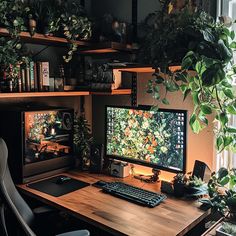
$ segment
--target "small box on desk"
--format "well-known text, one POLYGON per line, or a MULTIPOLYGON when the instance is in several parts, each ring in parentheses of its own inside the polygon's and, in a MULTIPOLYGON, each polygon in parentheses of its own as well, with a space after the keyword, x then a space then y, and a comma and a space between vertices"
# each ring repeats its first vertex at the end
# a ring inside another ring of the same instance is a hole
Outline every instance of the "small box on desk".
POLYGON ((113 176, 120 177, 120 178, 124 178, 128 176, 129 176, 130 172, 130 165, 129 167, 128 163, 120 161, 112 161, 110 170, 110 174, 113 176))

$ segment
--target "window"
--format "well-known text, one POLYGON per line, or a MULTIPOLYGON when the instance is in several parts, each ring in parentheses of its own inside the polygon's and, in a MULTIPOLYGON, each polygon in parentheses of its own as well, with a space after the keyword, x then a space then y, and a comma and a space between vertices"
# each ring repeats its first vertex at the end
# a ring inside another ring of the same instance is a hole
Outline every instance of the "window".
MULTIPOLYGON (((236 0, 218 0, 217 3, 217 15, 220 16, 227 16, 231 17, 234 22, 236 19, 236 0)), ((232 168, 232 167, 236 168, 236 154, 233 153, 229 151, 223 151, 222 153, 218 154, 217 153, 216 166, 216 170, 217 170, 221 167, 227 167, 232 168)), ((236 116, 234 115, 233 114, 230 118, 230 125, 236 127, 236 116)), ((232 26, 232 30, 234 30, 236 34, 236 24, 233 24, 232 26)), ((236 54, 234 54, 234 62, 236 62, 236 54)), ((236 80, 234 83, 235 87, 236 85, 236 80)))

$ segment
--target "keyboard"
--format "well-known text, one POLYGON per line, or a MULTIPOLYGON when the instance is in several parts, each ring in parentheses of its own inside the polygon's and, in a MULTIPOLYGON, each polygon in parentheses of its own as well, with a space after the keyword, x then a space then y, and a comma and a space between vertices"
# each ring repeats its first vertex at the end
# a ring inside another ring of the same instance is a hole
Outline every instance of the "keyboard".
POLYGON ((112 195, 141 205, 149 207, 154 207, 156 206, 165 199, 167 197, 163 194, 150 191, 130 185, 126 184, 122 182, 107 182, 102 188, 103 192, 108 193, 112 195))

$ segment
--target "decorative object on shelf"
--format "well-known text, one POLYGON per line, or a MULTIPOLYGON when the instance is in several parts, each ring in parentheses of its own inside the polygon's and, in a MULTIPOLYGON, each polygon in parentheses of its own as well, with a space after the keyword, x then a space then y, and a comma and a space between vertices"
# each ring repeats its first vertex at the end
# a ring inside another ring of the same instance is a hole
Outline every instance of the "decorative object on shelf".
POLYGON ((91 132, 90 126, 84 115, 79 115, 75 112, 74 119, 74 137, 73 141, 74 145, 74 151, 79 161, 79 167, 83 169, 83 170, 87 170, 89 168, 90 162, 90 150, 93 140, 93 138, 91 132))
POLYGON ((218 172, 217 173, 213 173, 209 182, 208 183, 208 187, 209 197, 211 198, 204 198, 200 200, 203 203, 209 206, 218 211, 224 216, 231 219, 236 220, 236 169, 228 170, 225 168, 220 168, 218 172))
POLYGON ((90 83, 90 89, 93 91, 110 91, 122 87, 122 77, 121 72, 117 69, 113 69, 113 67, 108 63, 101 64, 97 63, 88 63, 86 67, 86 81, 90 83))
POLYGON ((189 4, 185 6, 179 11, 168 13, 168 8, 170 1, 162 1, 162 10, 151 15, 146 19, 147 27, 146 36, 144 40, 142 55, 146 61, 153 65, 157 72, 153 74, 153 79, 149 81, 149 86, 148 93, 153 94, 154 98, 165 104, 169 104, 167 97, 168 92, 182 91, 184 100, 188 96, 192 97, 194 105, 194 110, 190 118, 190 126, 195 133, 198 133, 208 125, 208 119, 209 115, 214 115, 215 120, 219 121, 219 127, 216 131, 216 145, 219 152, 229 147, 232 151, 236 149, 236 144, 235 139, 236 129, 230 126, 228 120, 229 115, 236 114, 235 95, 232 86, 233 77, 235 74, 235 67, 232 63, 233 57, 233 51, 236 47, 235 37, 235 33, 221 23, 216 23, 213 18, 203 11, 193 11, 189 4), (174 63, 181 63, 182 67, 180 71, 170 71, 169 66, 174 63), (166 92, 162 98, 160 95, 160 85, 164 85, 166 92), (189 73, 188 70, 194 70, 194 73, 189 73))
POLYGON ((236 236, 236 225, 229 222, 223 222, 220 227, 216 229, 216 236, 236 236))
POLYGON ((131 25, 126 22, 121 21, 117 19, 110 14, 104 14, 100 19, 96 19, 94 23, 93 30, 93 39, 100 42, 109 41, 117 42, 127 44, 125 43, 130 43, 132 42, 131 31, 131 25))

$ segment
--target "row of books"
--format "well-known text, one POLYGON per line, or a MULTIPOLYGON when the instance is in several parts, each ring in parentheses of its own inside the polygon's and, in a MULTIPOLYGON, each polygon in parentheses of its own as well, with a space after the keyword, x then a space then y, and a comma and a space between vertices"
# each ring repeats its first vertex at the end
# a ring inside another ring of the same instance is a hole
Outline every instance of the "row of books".
POLYGON ((18 78, 18 88, 19 92, 26 92, 45 91, 49 91, 49 85, 50 87, 49 78, 49 62, 34 62, 32 61, 27 64, 24 64, 20 66, 20 70, 18 78))

